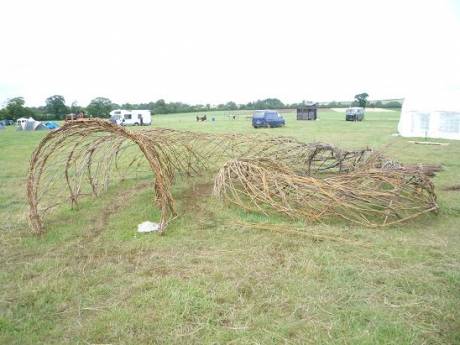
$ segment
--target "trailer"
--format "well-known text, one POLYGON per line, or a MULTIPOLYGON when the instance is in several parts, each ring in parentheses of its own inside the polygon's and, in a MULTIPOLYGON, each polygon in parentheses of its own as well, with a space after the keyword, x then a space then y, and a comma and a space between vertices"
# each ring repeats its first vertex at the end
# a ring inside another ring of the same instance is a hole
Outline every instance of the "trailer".
POLYGON ((141 126, 143 125, 148 126, 152 124, 152 119, 150 110, 128 110, 118 109, 110 112, 111 120, 113 123, 117 123, 118 125, 127 126, 133 125, 134 126, 141 126))
POLYGON ((317 120, 317 111, 318 103, 308 103, 310 104, 305 104, 297 108, 297 120, 317 120))

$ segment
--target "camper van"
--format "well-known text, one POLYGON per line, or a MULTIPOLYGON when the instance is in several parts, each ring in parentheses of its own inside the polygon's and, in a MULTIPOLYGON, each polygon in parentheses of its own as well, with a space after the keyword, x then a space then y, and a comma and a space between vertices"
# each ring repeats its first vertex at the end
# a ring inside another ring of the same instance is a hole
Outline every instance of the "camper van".
POLYGON ((142 125, 151 125, 152 120, 151 119, 151 114, 149 110, 126 110, 118 109, 110 112, 111 120, 114 123, 124 126, 135 125, 133 126, 142 125))

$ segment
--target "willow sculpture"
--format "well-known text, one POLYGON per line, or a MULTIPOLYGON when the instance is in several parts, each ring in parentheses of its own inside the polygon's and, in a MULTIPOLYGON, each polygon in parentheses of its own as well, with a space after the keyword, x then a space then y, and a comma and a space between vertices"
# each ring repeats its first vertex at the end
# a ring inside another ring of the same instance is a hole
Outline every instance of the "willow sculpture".
POLYGON ((271 209, 295 217, 318 221, 338 216, 345 220, 370 226, 387 225, 406 220, 437 209, 436 200, 432 183, 422 174, 423 167, 405 167, 399 164, 391 164, 380 154, 368 148, 356 151, 346 151, 325 143, 303 143, 290 137, 271 137, 267 135, 213 134, 158 128, 134 131, 98 119, 66 122, 60 129, 51 132, 41 141, 31 157, 27 185, 27 194, 29 206, 29 219, 32 231, 39 234, 44 231, 44 218, 64 202, 73 208, 79 207, 80 200, 84 197, 101 195, 110 186, 126 179, 151 179, 153 194, 152 203, 161 210, 160 233, 164 232, 169 220, 177 213, 171 190, 175 179, 180 176, 192 177, 204 173, 218 173, 215 182, 215 194, 242 207, 267 212, 271 209))

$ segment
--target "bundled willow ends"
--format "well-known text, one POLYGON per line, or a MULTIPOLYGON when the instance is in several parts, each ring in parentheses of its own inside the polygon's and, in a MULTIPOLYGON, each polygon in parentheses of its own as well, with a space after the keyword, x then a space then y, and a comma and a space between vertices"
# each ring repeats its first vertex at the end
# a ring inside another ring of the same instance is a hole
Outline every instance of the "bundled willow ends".
POLYGON ((383 170, 379 169, 359 170, 345 174, 339 174, 332 177, 320 178, 312 176, 300 176, 284 165, 269 159, 242 159, 228 161, 220 170, 215 179, 214 193, 226 201, 237 205, 242 208, 267 214, 273 210, 293 218, 316 222, 339 218, 369 227, 377 227, 386 226, 402 222, 428 212, 434 211, 438 209, 433 185, 427 177, 418 172, 407 173, 403 170, 383 170))

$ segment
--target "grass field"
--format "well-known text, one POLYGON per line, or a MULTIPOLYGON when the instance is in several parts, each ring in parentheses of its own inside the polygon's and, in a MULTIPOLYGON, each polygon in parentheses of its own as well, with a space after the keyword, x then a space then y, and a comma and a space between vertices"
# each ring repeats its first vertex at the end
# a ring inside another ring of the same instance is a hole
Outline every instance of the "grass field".
POLYGON ((31 152, 46 132, 24 133, 8 128, 0 132, 0 344, 399 344, 460 344, 460 191, 443 191, 445 187, 460 183, 460 142, 450 141, 448 146, 410 145, 408 139, 395 136, 399 112, 369 113, 362 123, 345 122, 343 113, 321 111, 319 122, 295 121, 294 113, 286 113, 287 124, 285 128, 253 130, 243 113, 234 121, 222 113, 208 114, 208 118, 215 116, 216 122, 196 123, 194 114, 154 115, 154 126, 196 131, 251 133, 255 131, 295 137, 304 141, 325 141, 347 148, 373 147, 402 162, 443 164, 444 170, 435 177, 441 212, 437 215, 426 216, 397 227, 375 230, 344 224, 328 225, 294 224, 308 233, 344 238, 340 241, 318 240, 303 236, 244 229, 235 225, 235 221, 274 222, 287 227, 293 223, 280 215, 268 218, 223 205, 211 196, 211 186, 206 179, 180 180, 174 190, 180 216, 169 226, 165 236, 136 233, 137 224, 145 220, 158 220, 159 212, 151 207, 151 190, 145 183, 127 182, 112 188, 99 199, 87 199, 78 211, 62 207, 50 221, 45 236, 37 237, 30 235, 25 217, 25 178, 31 152))

